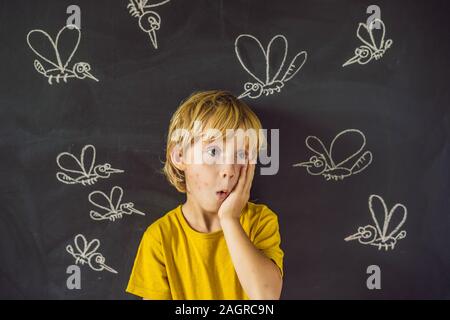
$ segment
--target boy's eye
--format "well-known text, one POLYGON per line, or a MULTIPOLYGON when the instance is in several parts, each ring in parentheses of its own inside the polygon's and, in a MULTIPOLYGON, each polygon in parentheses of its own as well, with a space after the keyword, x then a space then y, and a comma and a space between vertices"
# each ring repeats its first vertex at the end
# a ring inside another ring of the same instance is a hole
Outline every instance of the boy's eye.
POLYGON ((244 159, 246 158, 246 152, 243 150, 239 150, 237 154, 239 158, 244 159))
POLYGON ((215 157, 219 155, 219 153, 220 153, 218 148, 214 147, 210 148, 207 151, 207 152, 210 156, 215 157))

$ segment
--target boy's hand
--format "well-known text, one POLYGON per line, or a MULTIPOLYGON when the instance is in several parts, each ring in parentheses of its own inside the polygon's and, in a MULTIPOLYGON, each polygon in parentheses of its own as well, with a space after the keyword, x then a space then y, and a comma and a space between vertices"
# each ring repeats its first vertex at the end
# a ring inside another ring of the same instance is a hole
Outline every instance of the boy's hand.
POLYGON ((241 214, 243 209, 247 203, 249 199, 251 186, 254 175, 255 165, 247 162, 241 169, 239 179, 235 187, 225 200, 224 200, 219 209, 218 214, 220 221, 222 222, 226 220, 239 220, 241 214))

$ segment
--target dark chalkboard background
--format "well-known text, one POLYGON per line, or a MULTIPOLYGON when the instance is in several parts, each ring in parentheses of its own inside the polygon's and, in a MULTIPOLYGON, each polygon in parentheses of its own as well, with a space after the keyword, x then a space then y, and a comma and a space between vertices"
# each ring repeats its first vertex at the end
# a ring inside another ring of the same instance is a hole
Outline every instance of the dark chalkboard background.
POLYGON ((165 138, 170 117, 182 99, 195 90, 226 89, 239 95, 250 78, 241 67, 234 53, 234 41, 239 34, 248 33, 258 38, 264 46, 277 34, 284 34, 289 42, 288 60, 301 50, 308 51, 308 59, 300 72, 277 94, 253 100, 245 99, 260 117, 266 129, 280 128, 280 171, 274 176, 255 176, 251 200, 269 205, 278 215, 285 259, 284 299, 379 298, 450 298, 450 204, 449 145, 450 123, 448 77, 449 64, 448 7, 444 1, 276 1, 172 1, 155 9, 162 18, 161 28, 157 33, 159 48, 155 50, 126 7, 128 1, 1 1, 0 6, 0 109, 1 113, 0 140, 0 298, 113 299, 134 297, 124 292, 141 235, 148 225, 185 200, 158 172, 165 155, 165 138), (100 82, 89 80, 70 80, 67 84, 50 84, 32 67, 36 57, 26 44, 26 34, 33 29, 43 29, 53 37, 67 23, 66 7, 76 3, 81 9, 81 42, 73 61, 88 61, 100 82), (336 134, 348 128, 360 129, 367 138, 367 149, 373 153, 373 163, 363 172, 338 182, 307 174, 303 168, 293 168, 291 164, 307 160, 311 154, 303 142, 308 135, 317 135, 328 145, 336 134), (408 207, 408 217, 404 226, 408 236, 387 252, 342 239, 370 222, 368 199, 370 193, 382 196, 390 209, 397 202, 408 207), (86 143, 96 146, 98 163, 108 162, 126 172, 97 182, 94 186, 66 185, 56 179, 58 153, 68 151, 78 155, 86 143), (366 8, 371 4, 379 5, 386 28, 386 37, 395 40, 382 59, 363 65, 342 66, 360 43, 356 37, 357 24, 367 20, 366 8), (100 251, 119 273, 97 272, 81 265, 81 290, 68 290, 66 268, 75 261, 64 249, 78 233, 101 240, 100 251), (124 201, 132 201, 146 216, 131 215, 115 222, 94 221, 89 218, 88 194, 95 190, 109 191, 115 184, 124 188, 124 201), (381 268, 381 290, 368 290, 366 268, 373 263, 381 268))

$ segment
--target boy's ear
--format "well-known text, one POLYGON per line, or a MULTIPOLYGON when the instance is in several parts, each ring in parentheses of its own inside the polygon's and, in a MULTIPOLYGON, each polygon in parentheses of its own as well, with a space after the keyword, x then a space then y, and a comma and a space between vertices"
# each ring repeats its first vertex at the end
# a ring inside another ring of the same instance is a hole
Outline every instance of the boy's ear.
POLYGON ((186 170, 185 169, 185 165, 183 161, 183 154, 181 148, 180 148, 177 146, 175 146, 170 153, 171 159, 176 168, 182 171, 186 170))

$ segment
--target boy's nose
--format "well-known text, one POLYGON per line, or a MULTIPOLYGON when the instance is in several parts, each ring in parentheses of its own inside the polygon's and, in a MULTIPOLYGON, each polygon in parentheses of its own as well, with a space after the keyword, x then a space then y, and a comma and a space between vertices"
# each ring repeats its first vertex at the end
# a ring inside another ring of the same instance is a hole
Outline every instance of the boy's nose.
POLYGON ((224 165, 224 166, 221 170, 221 177, 226 178, 230 178, 230 179, 234 177, 234 169, 233 165, 224 165))
POLYGON ((227 177, 231 179, 232 177, 233 179, 234 175, 233 173, 229 174, 231 173, 223 173, 222 176, 223 178, 227 178, 227 177))

